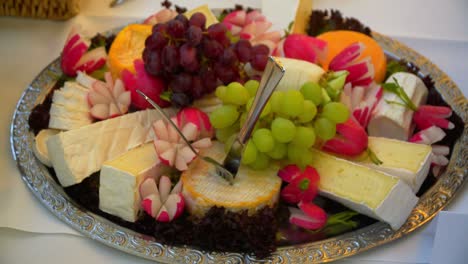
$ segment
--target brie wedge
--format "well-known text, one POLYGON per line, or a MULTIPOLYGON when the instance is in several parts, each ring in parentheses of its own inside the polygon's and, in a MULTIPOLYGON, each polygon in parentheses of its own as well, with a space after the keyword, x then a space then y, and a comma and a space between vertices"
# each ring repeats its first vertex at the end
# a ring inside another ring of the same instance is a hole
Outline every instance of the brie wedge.
POLYGON ((87 100, 88 89, 75 82, 65 82, 64 87, 54 92, 52 99, 52 103, 50 111, 49 128, 52 128, 64 130, 70 130, 91 124, 93 120, 89 114, 89 106, 87 100))
MULTIPOLYGON (((395 94, 384 90, 383 96, 372 114, 372 116, 368 126, 368 132, 370 136, 383 137, 392 138, 407 141, 414 128, 411 125, 413 111, 405 106, 403 101, 395 94)), ((395 78, 416 107, 425 103, 428 93, 428 89, 419 77, 410 73, 399 72, 392 75, 387 79, 387 83, 394 83, 395 78)))
MULTIPOLYGON (((258 171, 253 170, 241 165, 232 185, 216 174, 215 169, 212 165, 200 159, 195 159, 186 171, 181 174, 181 180, 183 184, 183 194, 188 211, 193 215, 201 217, 211 208, 215 206, 222 207, 231 212, 237 212, 243 210, 247 210, 249 215, 255 214, 256 211, 266 206, 272 207, 276 204, 279 198, 281 184, 281 180, 276 174, 279 167, 273 166, 266 170, 258 171)), ((208 156, 216 160, 221 161, 225 155, 223 143, 213 142, 213 146, 209 149, 205 150, 203 154, 208 156)))
POLYGON ((409 186, 397 177, 375 170, 371 168, 342 159, 336 157, 317 150, 313 149, 313 159, 310 165, 316 168, 320 176, 319 188, 320 194, 338 202, 358 212, 376 219, 389 223, 393 230, 397 230, 405 222, 418 200, 409 186))
POLYGON ((60 133, 54 136, 51 136, 47 142, 48 152, 53 166, 55 170, 60 183, 65 187, 79 183, 84 179, 100 169, 102 164, 106 161, 114 158, 134 148, 150 141, 154 138, 154 134, 151 128, 153 122, 160 118, 156 110, 145 110, 102 121, 76 129, 60 133))
POLYGON ((134 222, 137 220, 141 201, 139 189, 140 183, 148 177, 152 177, 157 180, 164 171, 164 166, 160 163, 152 143, 148 143, 133 149, 121 155, 114 159, 106 161, 102 166, 100 174, 99 199, 99 208, 103 211, 121 218, 130 222, 134 222))
POLYGON ((375 169, 398 177, 411 187, 414 193, 418 191, 428 174, 430 167, 432 154, 432 150, 431 146, 423 144, 418 144, 386 138, 373 137, 369 137, 368 146, 382 163, 379 166, 368 160, 359 163, 375 169))

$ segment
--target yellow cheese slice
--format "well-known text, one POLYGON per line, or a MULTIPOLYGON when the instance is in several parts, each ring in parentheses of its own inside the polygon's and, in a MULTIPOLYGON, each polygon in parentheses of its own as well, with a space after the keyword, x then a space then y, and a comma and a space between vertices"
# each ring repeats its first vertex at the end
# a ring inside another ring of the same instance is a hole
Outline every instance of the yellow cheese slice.
POLYGON ((152 143, 148 143, 133 149, 121 155, 116 158, 103 163, 100 173, 99 200, 99 208, 103 211, 119 217, 127 221, 133 222, 137 220, 141 200, 139 192, 139 186, 142 181, 148 177, 158 178, 163 172, 163 167, 160 163, 152 143))
MULTIPOLYGON (((276 176, 278 169, 275 165, 266 170, 257 171, 241 166, 232 186, 219 176, 215 174, 214 167, 210 164, 200 159, 196 159, 191 165, 188 170, 183 173, 181 177, 183 185, 183 193, 188 211, 193 215, 202 216, 211 208, 215 206, 222 207, 229 211, 236 212, 243 210, 247 210, 250 215, 255 214, 256 211, 266 206, 272 207, 277 203, 281 185, 281 179, 276 176)), ((215 141, 213 147, 204 152, 209 156, 217 160, 221 160, 224 156, 224 145, 215 141)))
POLYGON ((189 18, 194 14, 198 12, 199 12, 205 15, 206 19, 206 28, 207 28, 211 25, 219 22, 215 15, 212 12, 207 4, 203 5, 188 11, 183 14, 188 18, 189 18))
POLYGON ((295 34, 306 34, 307 26, 312 11, 313 1, 311 0, 299 0, 299 2, 296 11, 291 32, 295 34))

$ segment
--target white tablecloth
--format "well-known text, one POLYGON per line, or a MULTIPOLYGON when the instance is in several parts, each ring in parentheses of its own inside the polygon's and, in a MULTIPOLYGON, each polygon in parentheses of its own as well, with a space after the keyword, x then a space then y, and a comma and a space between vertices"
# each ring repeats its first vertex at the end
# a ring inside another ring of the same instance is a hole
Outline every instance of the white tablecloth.
MULTIPOLYGON (((99 263, 103 262, 122 263, 150 263, 107 247, 84 237, 56 218, 36 200, 23 183, 11 155, 9 136, 9 129, 13 112, 20 95, 30 82, 49 62, 58 57, 69 29, 75 23, 82 24, 90 35, 141 19, 159 8, 159 1, 149 0, 130 0, 126 3, 113 9, 107 8, 107 1, 83 0, 80 15, 68 21, 62 22, 0 17, 0 79, 2 83, 0 90, 0 104, 2 108, 0 123, 0 208, 2 213, 0 219, 0 263, 24 263, 33 261, 37 263, 99 263)), ((315 8, 338 8, 347 16, 355 16, 377 31, 392 36, 418 51, 433 61, 455 81, 466 95, 468 91, 468 77, 466 73, 468 57, 468 19, 465 13, 468 9, 468 2, 464 0, 441 1, 435 0, 392 1, 376 0, 355 0, 349 1, 327 0, 314 0, 315 8)), ((437 221, 432 223, 405 238, 354 257, 345 261, 355 263, 429 263, 432 258, 434 244, 439 248, 443 246, 433 240, 440 228, 435 225, 437 221)), ((267 16, 280 28, 285 27, 293 17, 295 1, 265 0, 221 1, 181 1, 173 2, 191 8, 203 2, 207 2, 213 7, 221 7, 232 6, 234 2, 262 8, 267 16)), ((441 217, 440 226, 446 225, 443 218, 468 220, 468 193, 466 185, 463 191, 447 209, 451 214, 441 217)))

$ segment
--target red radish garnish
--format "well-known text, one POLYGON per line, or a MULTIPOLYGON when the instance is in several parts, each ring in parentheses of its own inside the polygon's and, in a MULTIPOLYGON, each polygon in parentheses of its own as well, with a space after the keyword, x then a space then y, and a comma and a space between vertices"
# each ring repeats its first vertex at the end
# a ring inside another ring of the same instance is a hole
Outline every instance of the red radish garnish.
POLYGON ((299 168, 295 165, 289 165, 279 171, 286 179, 290 180, 288 185, 282 189, 281 194, 282 199, 289 203, 297 203, 301 201, 309 202, 314 199, 318 192, 318 183, 320 179, 318 172, 312 167, 308 166, 305 169, 302 173, 299 168), (286 176, 285 174, 291 174, 286 176), (295 166, 296 168, 292 167, 295 166))
POLYGON ((88 73, 90 73, 102 67, 105 63, 107 58, 107 54, 104 47, 100 47, 87 51, 90 45, 90 41, 81 34, 81 29, 77 26, 73 26, 68 36, 63 49, 61 57, 61 66, 62 70, 66 75, 71 76, 76 76, 77 71, 82 71, 88 73))
MULTIPOLYGON (((175 129, 170 124, 166 124, 163 120, 158 120, 153 125, 153 129, 155 134, 154 147, 162 163, 175 168, 181 171, 187 170, 190 162, 195 159, 196 155, 179 136, 175 129)), ((211 137, 213 134, 213 129, 206 114, 195 108, 184 108, 179 111, 176 117, 172 118, 173 122, 177 125, 186 139, 190 141, 193 148, 197 151, 200 149, 208 148, 212 146, 211 137)))
POLYGON ((448 146, 440 145, 432 145, 432 153, 436 155, 441 155, 445 156, 449 154, 450 152, 450 148, 448 146))
POLYGON ((150 16, 144 20, 143 24, 154 25, 158 24, 159 23, 164 23, 172 19, 177 16, 178 13, 174 10, 170 10, 170 9, 165 8, 160 10, 154 14, 150 16))
MULTIPOLYGON (((349 103, 344 102, 349 108, 352 113, 353 118, 363 127, 366 128, 371 118, 373 111, 382 97, 383 93, 383 90, 381 86, 373 83, 367 87, 363 87, 359 86, 353 88, 349 97, 349 103)), ((341 97, 342 102, 348 98, 345 91, 341 97)), ((349 83, 348 87, 352 86, 349 83)))
POLYGON ((430 127, 420 131, 412 136, 409 140, 409 142, 411 142, 421 144, 431 145, 443 139, 446 135, 444 131, 440 128, 435 126, 430 127))
POLYGON ((454 129, 454 124, 446 119, 451 116, 452 112, 451 108, 443 106, 438 106, 424 105, 417 108, 419 109, 413 114, 413 120, 419 129, 424 129, 428 128, 432 126, 436 126, 445 129, 454 129))
POLYGON ((139 189, 139 190, 141 197, 146 197, 152 194, 159 194, 154 178, 147 178, 140 184, 139 189))
POLYGON ((222 22, 230 31, 233 36, 237 36, 243 39, 249 40, 252 45, 265 44, 270 50, 270 54, 274 50, 276 46, 279 42, 281 38, 281 33, 278 31, 268 31, 272 25, 271 21, 267 21, 266 17, 262 15, 259 11, 253 10, 248 13, 243 10, 239 10, 230 13, 226 15, 222 22))
POLYGON ((329 65, 329 69, 335 71, 347 70, 349 74, 346 79, 346 83, 350 83, 354 86, 366 86, 372 83, 374 79, 374 68, 372 63, 370 57, 366 57, 362 59, 358 59, 365 48, 364 44, 358 42, 352 44, 346 48, 333 58, 329 65))
POLYGON ((92 117, 101 120, 126 114, 130 105, 130 92, 125 90, 125 88, 121 80, 117 78, 114 83, 114 81, 110 73, 111 72, 105 72, 105 78, 106 82, 98 81, 93 82, 90 90, 88 93, 88 102, 91 107, 90 113, 92 117))
POLYGON ((432 167, 432 172, 433 174, 437 179, 438 175, 439 177, 442 171, 442 166, 440 166, 436 165, 432 167))
POLYGON ((288 207, 290 212, 290 216, 289 221, 293 224, 306 229, 319 229, 325 226, 327 218, 325 211, 321 208, 315 205, 310 203, 311 204, 300 203, 300 206, 302 206, 301 210, 293 207, 288 207))
POLYGON ((364 128, 351 118, 349 118, 345 123, 337 124, 336 127, 337 135, 333 138, 325 142, 322 148, 327 151, 329 151, 338 154, 349 156, 355 156, 360 154, 367 149, 368 141, 368 136, 364 128))
POLYGON ((432 165, 441 166, 446 166, 449 162, 446 156, 450 153, 450 149, 448 146, 438 145, 433 145, 435 143, 443 139, 446 135, 444 131, 440 128, 436 126, 432 126, 420 131, 412 136, 409 140, 409 142, 428 145, 432 145, 432 153, 432 165))
POLYGON ((187 123, 191 123, 195 125, 200 133, 200 137, 209 137, 211 138, 214 134, 214 130, 210 122, 209 117, 206 113, 196 108, 192 107, 185 107, 178 112, 177 117, 177 121, 183 128, 187 123))
POLYGON ((166 89, 166 86, 162 79, 148 75, 145 69, 143 61, 140 59, 134 61, 135 74, 126 69, 122 70, 122 81, 124 82, 125 86, 131 93, 131 102, 133 106, 139 109, 143 109, 152 108, 152 106, 140 95, 135 91, 138 89, 144 93, 161 107, 166 107, 170 105, 169 101, 162 100, 160 97, 161 93, 166 89))
POLYGON ((290 183, 291 181, 302 173, 300 168, 296 165, 294 164, 290 164, 279 170, 277 175, 284 181, 290 183))
POLYGON ((144 211, 160 222, 169 222, 179 217, 183 213, 185 205, 184 199, 181 193, 182 189, 182 183, 179 181, 171 192, 171 182, 169 178, 163 175, 159 180, 159 184, 157 187, 154 178, 148 178, 140 184, 140 196, 143 197, 141 205, 144 211))
POLYGON ((291 34, 281 41, 278 45, 273 54, 276 56, 291 58, 308 61, 312 63, 316 63, 321 60, 322 60, 327 56, 328 48, 327 42, 316 38, 300 34, 291 34))

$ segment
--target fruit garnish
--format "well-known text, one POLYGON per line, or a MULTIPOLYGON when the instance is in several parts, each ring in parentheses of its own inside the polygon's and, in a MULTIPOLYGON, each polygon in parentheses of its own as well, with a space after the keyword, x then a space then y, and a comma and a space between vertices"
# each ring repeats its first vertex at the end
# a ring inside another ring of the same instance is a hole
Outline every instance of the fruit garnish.
POLYGON ((205 23, 206 27, 208 27, 219 22, 218 20, 211 10, 207 4, 200 6, 188 11, 183 14, 192 21, 194 14, 199 13, 194 17, 195 20, 199 19, 196 16, 203 15, 205 18, 205 23))
POLYGON ((140 195, 142 198, 141 205, 145 212, 160 222, 169 222, 179 217, 183 213, 185 206, 185 200, 181 193, 182 187, 180 180, 171 191, 171 181, 169 177, 163 175, 160 178, 158 187, 154 179, 155 178, 148 178, 140 184, 140 195))
POLYGON ((279 43, 273 53, 275 56, 279 56, 283 57, 296 59, 308 61, 316 64, 320 61, 323 61, 327 56, 328 49, 327 48, 327 42, 316 38, 304 35, 298 34, 290 34, 279 43))
POLYGON ((424 105, 419 107, 413 116, 413 120, 417 127, 423 130, 432 126, 436 126, 445 129, 453 129, 454 127, 453 123, 446 119, 452 115, 452 111, 450 107, 440 106, 424 105))
POLYGON ((126 69, 135 74, 134 61, 142 58, 142 53, 145 46, 145 42, 148 36, 151 35, 152 29, 152 25, 132 24, 127 26, 117 34, 117 35, 109 50, 109 56, 108 65, 113 76, 120 76, 123 70, 126 69))
POLYGON ((215 23, 206 28, 206 17, 201 13, 194 13, 188 21, 184 16, 180 15, 166 23, 155 24, 152 35, 147 39, 143 57, 146 71, 151 75, 162 78, 168 85, 169 91, 166 95, 174 105, 180 107, 189 105, 194 101, 215 90, 219 82, 226 84, 236 81, 241 82, 250 79, 246 69, 250 67, 257 74, 265 68, 270 48, 262 44, 253 46, 248 40, 243 39, 231 44, 227 27, 221 23, 215 23))
POLYGON ((328 44, 328 53, 327 58, 323 61, 321 63, 325 70, 330 69, 329 65, 332 59, 352 44, 358 42, 363 44, 366 47, 356 59, 359 60, 369 57, 374 69, 375 82, 380 83, 384 80, 386 71, 386 57, 380 45, 372 38, 361 33, 343 30, 331 31, 317 36, 317 38, 326 41, 328 44))
POLYGON ((107 55, 105 47, 99 47, 94 49, 88 50, 90 45, 90 40, 84 37, 81 32, 80 28, 77 26, 73 26, 68 36, 63 49, 61 57, 61 66, 62 70, 66 75, 71 76, 76 76, 77 71, 82 71, 90 73, 102 67, 106 63, 107 55))
POLYGON ((316 205, 309 203, 299 203, 300 209, 292 207, 288 207, 290 212, 289 223, 296 225, 305 229, 313 229, 311 230, 319 229, 325 226, 327 220, 327 216, 324 210, 316 205))
POLYGON ((359 86, 357 85, 366 86, 371 84, 374 79, 374 67, 371 62, 371 59, 368 57, 361 58, 363 51, 365 48, 364 44, 358 42, 350 45, 343 50, 332 59, 329 65, 329 70, 336 71, 341 71, 345 70, 349 72, 349 74, 346 78, 346 83, 350 83, 354 86, 359 86))
MULTIPOLYGON (((166 124, 163 120, 158 120, 153 124, 153 128, 155 135, 154 144, 156 152, 163 163, 169 166, 174 167, 180 171, 188 170, 188 164, 195 159, 196 155, 185 143, 176 132, 174 128, 170 124, 166 124)), ((212 144, 210 137, 210 130, 211 126, 205 122, 208 120, 204 113, 195 113, 196 110, 192 109, 188 109, 186 113, 183 113, 184 109, 183 109, 178 113, 177 117, 173 117, 172 120, 177 126, 188 141, 191 142, 192 147, 197 151, 200 149, 209 148, 212 144), (198 118, 191 116, 195 114, 198 118)))
POLYGON ((167 8, 163 8, 155 13, 155 14, 150 15, 149 17, 144 20, 143 24, 152 25, 154 25, 160 23, 164 23, 172 19, 177 16, 178 13, 175 11, 167 8))
POLYGON ((267 46, 271 52, 272 52, 280 40, 282 34, 278 31, 272 31, 268 32, 268 29, 272 26, 271 22, 267 21, 266 17, 262 15, 259 11, 255 10, 248 12, 244 10, 238 10, 230 13, 225 16, 222 22, 231 32, 232 36, 237 37, 248 40, 253 44, 251 45, 263 44, 267 46))
POLYGON ((333 138, 325 142, 322 149, 338 154, 350 156, 355 156, 360 154, 367 149, 368 142, 368 138, 367 134, 363 128, 357 122, 350 118, 344 123, 336 125, 337 135, 333 138))
POLYGON ((123 83, 124 83, 126 88, 130 91, 131 95, 131 101, 132 105, 138 109, 145 109, 153 107, 135 91, 138 89, 144 93, 161 107, 166 107, 170 105, 169 101, 164 100, 160 97, 166 86, 162 80, 158 77, 150 76, 145 70, 143 61, 140 59, 134 61, 134 67, 135 71, 133 74, 129 69, 124 69, 121 74, 123 83))
POLYGON ((303 172, 297 171, 300 168, 292 164, 287 166, 278 172, 278 174, 283 180, 283 178, 287 179, 289 184, 281 190, 281 198, 285 201, 289 203, 310 202, 315 198, 318 192, 318 183, 320 179, 318 172, 312 167, 306 166, 303 172))

